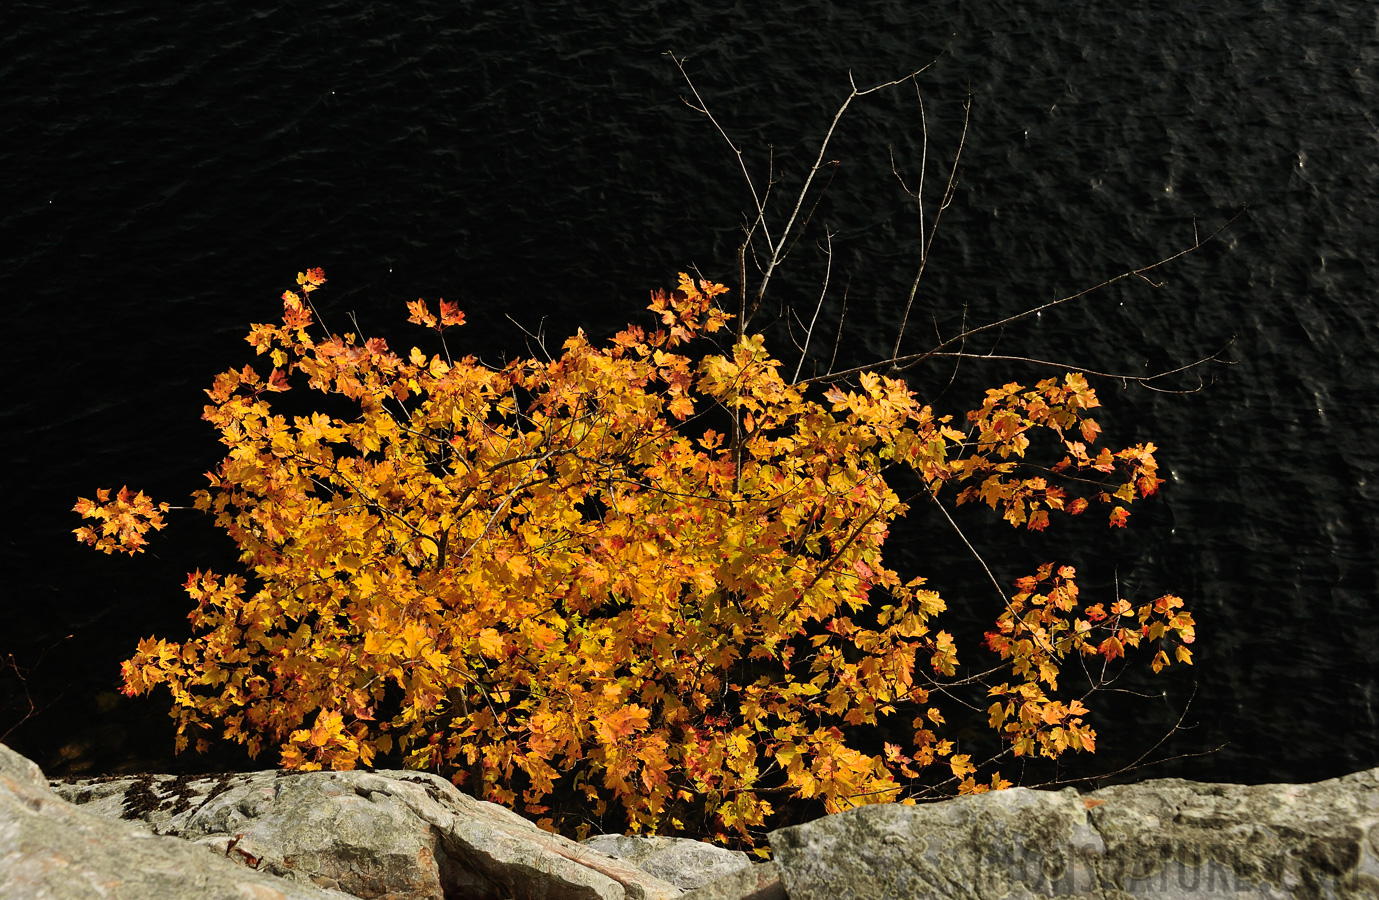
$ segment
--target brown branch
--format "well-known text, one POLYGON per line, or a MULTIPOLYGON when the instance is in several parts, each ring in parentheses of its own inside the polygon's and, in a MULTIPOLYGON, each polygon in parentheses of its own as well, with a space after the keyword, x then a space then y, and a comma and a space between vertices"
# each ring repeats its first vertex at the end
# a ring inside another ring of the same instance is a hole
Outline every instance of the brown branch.
POLYGON ((1083 783, 1093 783, 1153 765, 1178 759, 1195 758, 1217 752, 1227 746, 1228 742, 1210 750, 1179 754, 1149 763, 1143 762, 1151 753, 1179 731, 1184 729, 1183 722, 1196 695, 1197 688, 1194 683, 1192 696, 1188 700, 1174 725, 1152 745, 1133 761, 1118 769, 1095 776, 1047 781, 1029 786, 1033 788, 1053 787, 1083 783))
POLYGON ((1187 371, 1211 362, 1234 366, 1234 361, 1222 359, 1221 355, 1235 342, 1233 337, 1221 350, 1192 362, 1148 376, 1096 371, 1063 362, 1037 359, 1028 357, 989 353, 974 353, 954 351, 933 352, 928 355, 934 358, 950 358, 962 360, 992 360, 1022 363, 1078 372, 1085 375, 1118 380, 1125 384, 1133 382, 1143 387, 1163 393, 1184 394, 1195 393, 1205 385, 1189 390, 1173 390, 1156 387, 1149 382, 1187 371))
MULTIPOLYGON (((1010 604, 1008 597, 985 560, 966 536, 931 488, 928 494, 947 520, 954 531, 968 548, 983 568, 1001 598, 1002 602, 1015 621, 1019 621, 1019 616, 1010 604)), ((1045 651, 1052 655, 1057 655, 1050 644, 1031 631, 1032 636, 1039 640, 1045 651)))
POLYGON ((852 90, 836 112, 821 144, 814 164, 811 168, 797 197, 795 206, 782 232, 781 241, 774 250, 757 292, 757 303, 764 296, 775 268, 779 265, 782 258, 780 250, 785 240, 791 232, 813 180, 823 165, 827 149, 839 122, 854 99, 897 85, 907 80, 913 79, 933 65, 931 62, 901 78, 880 84, 864 90, 858 88, 849 72, 849 80, 852 90))
MULTIPOLYGON (((836 111, 821 143, 814 164, 810 169, 796 198, 794 206, 779 237, 773 240, 767 228, 765 199, 758 191, 747 169, 741 151, 712 114, 690 79, 681 59, 667 52, 686 82, 698 104, 683 101, 692 109, 706 116, 730 147, 748 184, 753 199, 756 216, 752 230, 760 224, 770 254, 752 305, 753 311, 758 306, 765 294, 775 270, 785 257, 789 238, 794 229, 814 179, 824 165, 827 149, 840 121, 854 100, 913 79, 933 65, 933 61, 903 77, 860 90, 849 72, 849 80, 851 91, 836 111)), ((745 259, 739 262, 743 277, 741 303, 746 304, 745 259)), ((739 322, 739 340, 746 324, 744 316, 739 322)), ((745 258, 745 243, 739 254, 745 258)))
POLYGON ((1088 295, 1123 280, 1133 277, 1142 277, 1147 273, 1200 249, 1219 235, 1243 213, 1243 209, 1204 239, 1195 239, 1193 245, 1148 265, 1124 271, 1093 286, 1001 319, 968 329, 951 338, 942 341, 928 351, 878 361, 829 374, 801 380, 795 386, 800 386, 857 374, 886 366, 893 367, 902 371, 938 354, 942 350, 971 336, 1002 327, 1088 295))
MULTIPOLYGON (((948 182, 928 234, 924 235, 922 195, 925 165, 927 161, 927 123, 924 129, 924 145, 923 154, 926 158, 921 161, 921 180, 917 191, 913 193, 920 211, 921 246, 920 263, 910 289, 904 313, 893 350, 893 357, 898 357, 904 332, 919 284, 928 262, 930 250, 943 212, 951 204, 955 191, 958 166, 964 148, 970 122, 971 100, 970 92, 964 104, 964 124, 958 147, 954 155, 948 182)), ((920 101, 922 123, 924 120, 924 111, 921 96, 920 101)), ((918 96, 918 85, 916 81, 916 91, 918 96)), ((895 173, 893 158, 892 169, 895 173)))
POLYGON ((827 292, 830 278, 833 258, 831 242, 832 234, 826 231, 825 235, 827 244, 826 255, 826 270, 820 295, 804 339, 804 345, 800 348, 801 354, 797 367, 792 377, 792 382, 798 379, 799 373, 808 352, 808 348, 814 327, 827 292))
POLYGON ((63 642, 71 639, 73 635, 69 634, 59 639, 42 650, 33 665, 21 670, 13 654, 7 654, 7 659, 4 665, 0 665, 0 670, 9 669, 13 671, 21 686, 28 709, 20 719, 0 734, 0 742, 4 742, 18 728, 34 716, 56 703, 66 692, 61 692, 51 701, 40 708, 35 702, 29 689, 27 674, 31 674, 41 663, 48 652, 63 642))

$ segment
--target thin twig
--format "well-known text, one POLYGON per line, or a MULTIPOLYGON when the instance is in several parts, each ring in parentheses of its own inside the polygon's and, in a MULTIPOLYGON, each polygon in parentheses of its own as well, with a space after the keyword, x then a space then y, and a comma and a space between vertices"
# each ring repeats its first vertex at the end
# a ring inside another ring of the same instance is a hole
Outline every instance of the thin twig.
POLYGON ((73 635, 69 634, 59 639, 42 650, 33 665, 21 670, 13 654, 8 654, 6 663, 0 667, 0 671, 11 669, 20 683, 28 709, 23 716, 0 735, 0 743, 4 742, 18 728, 34 716, 50 707, 64 696, 65 691, 61 692, 41 708, 36 704, 29 690, 27 674, 31 674, 42 662, 48 652, 63 642, 71 639, 73 635))
MULTIPOLYGON (((951 515, 943 505, 934 491, 930 490, 929 495, 947 520, 954 531, 968 548, 983 568, 1001 599, 1003 604, 1015 620, 1019 618, 1004 590, 985 560, 968 539, 951 515)), ((1040 637, 1037 633, 1031 632, 1049 654, 1056 655, 1054 649, 1048 644, 1047 640, 1040 637)))
MULTIPOLYGON (((686 105, 707 117, 731 149, 747 182, 754 204, 755 218, 748 235, 748 240, 739 251, 739 267, 742 274, 742 303, 746 303, 745 257, 751 234, 757 226, 761 228, 769 255, 751 307, 754 311, 761 303, 775 270, 785 257, 789 238, 795 227, 815 177, 824 165, 828 146, 840 121, 854 99, 886 89, 915 78, 933 65, 932 61, 924 66, 900 78, 860 90, 849 72, 850 93, 837 110, 821 143, 814 164, 810 169, 796 198, 794 206, 779 237, 774 240, 768 229, 765 217, 766 205, 748 171, 741 151, 712 114, 690 79, 681 60, 671 52, 667 52, 694 95, 695 104, 685 100, 686 105)), ((745 327, 747 315, 743 315, 738 324, 740 336, 745 327)))
POLYGON ((545 345, 544 322, 544 316, 539 323, 535 335, 531 332, 509 314, 505 314, 506 318, 519 328, 528 338, 535 340, 542 353, 546 358, 548 362, 554 362, 545 345))
POLYGON ((833 257, 831 242, 832 233, 826 230, 825 235, 827 244, 826 251, 826 270, 820 295, 812 318, 806 333, 800 359, 792 378, 792 382, 798 379, 800 370, 807 355, 812 332, 825 298, 828 288, 833 257))
POLYGON ((847 308, 847 302, 850 285, 850 277, 848 282, 845 286, 843 297, 842 307, 830 363, 827 371, 831 372, 836 361, 837 352, 841 342, 842 331, 847 308))
MULTIPOLYGON (((953 368, 948 381, 938 395, 937 399, 943 397, 954 384, 962 363, 962 356, 955 359, 953 368)), ((962 303, 962 314, 959 329, 960 333, 966 326, 969 305, 965 299, 962 303)), ((959 353, 963 352, 967 341, 963 339, 959 346, 959 353)), ((935 325, 936 335, 942 340, 941 335, 938 331, 937 319, 935 325)))
POLYGON ((1194 683, 1192 696, 1188 700, 1174 725, 1152 745, 1133 761, 1122 767, 1100 775, 1043 782, 1029 786, 1035 788, 1052 787, 1082 783, 1094 783, 1146 767, 1174 760, 1204 756, 1217 752, 1227 746, 1228 742, 1210 750, 1180 754, 1145 764, 1143 760, 1180 730, 1184 730, 1183 722, 1196 695, 1197 687, 1194 683))
POLYGON ((827 149, 839 122, 853 100, 894 86, 908 80, 913 79, 933 65, 933 61, 923 67, 910 73, 904 77, 880 84, 864 90, 857 88, 850 72, 849 80, 852 90, 837 111, 821 143, 816 160, 805 179, 790 216, 782 233, 781 240, 773 250, 772 255, 757 291, 757 304, 764 296, 775 269, 783 258, 780 253, 785 240, 791 232, 814 178, 822 166, 827 149))
MULTIPOLYGON (((964 124, 958 147, 954 155, 949 177, 944 193, 927 235, 924 232, 922 199, 924 162, 921 166, 921 184, 914 195, 920 208, 921 232, 921 249, 920 264, 913 280, 893 351, 893 357, 898 357, 904 332, 920 281, 927 265, 931 247, 937 232, 941 216, 951 203, 955 193, 957 173, 970 123, 971 98, 970 92, 964 104, 964 124)), ((927 127, 924 138, 925 152, 927 157, 927 127)), ((921 114, 923 119, 924 112, 921 98, 921 114)), ((918 95, 918 86, 916 82, 916 90, 918 95)))
POLYGON ((1012 323, 1041 313, 1046 310, 1084 297, 1127 278, 1138 277, 1200 249, 1230 226, 1244 211, 1243 209, 1204 239, 1195 241, 1193 245, 1151 264, 1122 272, 1091 287, 989 323, 969 329, 941 342, 928 351, 879 361, 826 375, 800 380, 795 386, 801 386, 833 378, 844 377, 887 366, 902 370, 910 368, 942 351, 947 347, 968 337, 1005 326, 1012 323))
POLYGON ((692 109, 706 116, 734 153, 752 196, 756 213, 755 224, 759 224, 766 236, 768 246, 774 246, 767 229, 765 218, 765 202, 758 194, 755 183, 747 169, 743 155, 741 151, 709 110, 706 102, 702 99, 684 67, 682 60, 668 50, 665 55, 669 56, 685 80, 698 105, 683 101, 692 109))
POLYGON ((1155 387, 1150 382, 1189 370, 1210 362, 1233 366, 1235 361, 1222 359, 1221 356, 1234 341, 1233 337, 1225 347, 1215 353, 1192 362, 1153 375, 1143 376, 1095 371, 1062 362, 1010 355, 986 353, 981 354, 952 351, 930 353, 932 358, 944 358, 1015 362, 1074 371, 1090 376, 1114 379, 1126 384, 1133 382, 1139 385, 1162 393, 1187 394, 1201 390, 1203 385, 1190 390, 1173 390, 1155 387))

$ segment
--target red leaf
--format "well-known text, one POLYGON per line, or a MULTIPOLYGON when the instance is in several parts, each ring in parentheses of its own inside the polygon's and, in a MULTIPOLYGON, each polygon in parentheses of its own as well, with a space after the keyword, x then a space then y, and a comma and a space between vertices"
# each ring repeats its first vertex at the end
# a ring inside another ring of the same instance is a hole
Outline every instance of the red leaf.
POLYGON ((457 304, 446 301, 442 298, 439 302, 440 312, 441 313, 440 320, 442 326, 461 326, 465 324, 465 317, 463 312, 459 309, 457 304))

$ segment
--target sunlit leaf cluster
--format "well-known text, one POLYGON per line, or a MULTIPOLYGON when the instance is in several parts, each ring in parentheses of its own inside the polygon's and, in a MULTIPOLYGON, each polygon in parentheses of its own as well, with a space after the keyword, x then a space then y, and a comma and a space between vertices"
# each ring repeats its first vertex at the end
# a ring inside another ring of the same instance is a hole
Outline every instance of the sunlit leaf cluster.
MULTIPOLYGON (((920 578, 904 580, 881 559, 889 528, 909 507, 892 486, 898 473, 944 502, 981 500, 1012 524, 1040 531, 1053 515, 1109 503, 1111 524, 1123 525, 1126 505, 1157 490, 1153 444, 1117 450, 1097 446, 1096 395, 1080 375, 994 389, 964 421, 936 414, 899 381, 868 373, 815 395, 786 382, 760 334, 717 349, 729 318, 714 301, 726 288, 681 274, 677 290, 653 294, 656 328, 629 327, 601 346, 576 333, 552 359, 521 358, 498 368, 447 352, 443 332, 465 321, 453 304, 408 303, 411 322, 432 330, 432 350, 393 351, 383 340, 320 332, 309 296, 326 281, 316 268, 284 295, 281 323, 252 326, 248 339, 261 361, 217 376, 203 417, 218 430, 226 454, 194 501, 239 545, 243 574, 191 573, 192 637, 180 642, 149 637, 122 669, 127 694, 170 690, 180 749, 224 737, 257 754, 272 747, 288 769, 351 768, 395 760, 448 774, 467 790, 576 835, 603 819, 627 828, 752 841, 788 801, 815 800, 829 810, 906 799, 931 767, 965 793, 1010 785, 939 735, 945 719, 934 701, 959 666, 954 638, 934 625, 946 602, 920 578), (332 412, 281 413, 274 398, 288 389, 329 395, 332 412), (1037 431, 1065 458, 1041 469, 1026 458, 1037 431), (885 721, 906 744, 849 738, 885 721)), ((1054 696, 1067 657, 1115 658, 1143 642, 1156 648, 1155 672, 1193 640, 1192 621, 1177 598, 1079 610, 1072 568, 1048 566, 1018 584, 986 643, 1005 663, 1009 682, 992 687, 991 723, 1017 756, 1095 749, 1081 702, 1054 696)), ((106 524, 77 534, 102 549, 141 549, 145 527, 162 527, 159 509, 125 491, 76 508, 106 524)))

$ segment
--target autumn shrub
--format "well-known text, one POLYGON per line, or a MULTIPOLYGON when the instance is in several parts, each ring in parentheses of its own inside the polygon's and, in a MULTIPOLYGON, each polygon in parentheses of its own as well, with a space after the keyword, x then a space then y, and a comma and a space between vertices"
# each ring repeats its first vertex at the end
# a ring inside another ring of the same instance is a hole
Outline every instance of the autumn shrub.
MULTIPOLYGON (((631 326, 601 346, 576 333, 553 360, 519 359, 499 368, 447 354, 442 333, 465 320, 452 304, 409 303, 410 321, 439 333, 432 351, 393 352, 383 340, 315 332, 310 296, 326 279, 316 268, 285 294, 281 324, 252 326, 247 340, 267 363, 218 375, 204 413, 228 450, 194 502, 237 542, 244 574, 191 573, 190 639, 147 638, 122 668, 126 694, 170 690, 178 750, 223 737, 257 755, 271 746, 288 769, 349 768, 390 760, 445 773, 474 794, 515 807, 552 828, 582 835, 592 819, 625 820, 627 828, 750 841, 790 800, 815 799, 828 809, 908 799, 929 768, 966 793, 1010 784, 939 735, 945 719, 931 698, 959 666, 953 637, 933 625, 946 603, 918 577, 904 582, 881 558, 889 526, 908 509, 887 478, 905 471, 922 486, 917 499, 985 504, 1013 525, 1042 531, 1056 514, 1094 514, 1124 526, 1129 504, 1159 488, 1152 443, 1115 450, 1100 444, 1095 392, 1079 374, 996 388, 964 420, 936 414, 898 381, 865 372, 852 385, 809 390, 786 382, 761 336, 745 335, 723 354, 707 339, 732 318, 714 302, 727 288, 681 274, 676 291, 653 293, 654 330, 631 326), (348 403, 350 415, 275 413, 274 394, 305 388, 348 403), (870 753, 844 733, 900 721, 911 740, 870 753), (1037 434, 1058 450, 1040 469, 1027 454, 1037 434)), ((1152 668, 1190 659, 1193 620, 1173 595, 1145 604, 1081 605, 1073 568, 1049 564, 1017 583, 985 641, 1005 666, 989 683, 990 723, 1007 743, 1006 756, 1055 756, 1096 746, 1083 703, 1057 691, 1061 665, 1082 656, 1115 659, 1142 644, 1153 650, 1152 668)), ((168 509, 127 490, 76 506, 95 522, 77 535, 100 549, 137 551, 168 509)))

